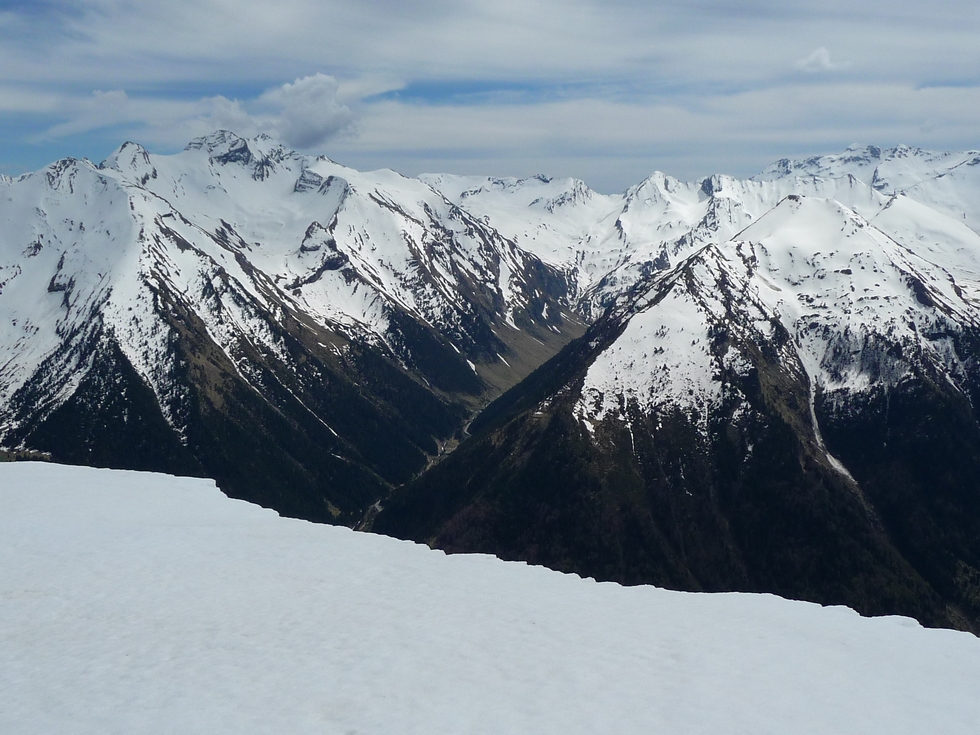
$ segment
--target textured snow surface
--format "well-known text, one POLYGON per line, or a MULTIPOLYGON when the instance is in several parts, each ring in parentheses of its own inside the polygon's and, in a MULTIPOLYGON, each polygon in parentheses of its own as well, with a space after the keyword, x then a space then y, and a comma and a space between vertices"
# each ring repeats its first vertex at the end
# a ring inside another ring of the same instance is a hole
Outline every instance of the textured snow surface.
POLYGON ((32 733, 291 733, 561 733, 793 733, 974 734, 980 718, 980 640, 966 633, 924 629, 905 617, 866 619, 845 608, 826 608, 767 595, 678 593, 650 587, 625 588, 482 556, 451 556, 410 543, 292 520, 224 496, 208 481, 147 474, 23 463, 0 466, 0 731, 8 735, 32 733))
POLYGON ((769 181, 790 177, 814 177, 829 179, 851 176, 885 194, 902 194, 963 222, 980 233, 980 151, 954 152, 932 151, 902 145, 884 150, 874 146, 852 146, 841 154, 827 155, 795 160, 783 159, 774 163, 755 179, 769 181))
MULTIPOLYGON (((733 266, 711 246, 693 258, 686 269, 668 274, 652 291, 654 296, 667 289, 666 297, 657 300, 654 309, 638 303, 638 313, 630 319, 623 333, 599 355, 589 368, 575 412, 579 418, 590 423, 601 420, 611 413, 628 416, 630 404, 658 408, 668 405, 679 405, 690 408, 707 419, 707 411, 721 399, 721 384, 715 378, 720 359, 736 370, 740 367, 738 354, 732 350, 719 358, 709 351, 711 326, 725 318, 725 306, 721 299, 721 282, 735 280, 733 266)), ((756 306, 753 316, 762 330, 768 331, 767 315, 756 306)))

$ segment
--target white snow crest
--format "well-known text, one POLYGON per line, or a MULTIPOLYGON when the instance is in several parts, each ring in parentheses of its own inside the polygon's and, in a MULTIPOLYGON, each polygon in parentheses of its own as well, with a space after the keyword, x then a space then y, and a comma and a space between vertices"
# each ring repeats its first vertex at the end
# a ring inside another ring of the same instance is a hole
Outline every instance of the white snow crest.
MULTIPOLYGON (((235 362, 243 344, 286 361, 287 357, 268 324, 289 308, 300 310, 330 329, 377 344, 390 344, 392 310, 404 310, 456 341, 475 308, 461 293, 483 288, 478 300, 499 305, 498 319, 509 326, 547 318, 547 307, 529 312, 535 298, 527 274, 537 258, 569 276, 580 314, 597 317, 612 303, 713 246, 717 268, 728 268, 752 299, 737 299, 744 323, 764 332, 776 320, 788 331, 812 380, 822 386, 859 388, 900 380, 911 359, 929 359, 945 366, 954 381, 970 366, 960 365, 950 337, 967 324, 980 324, 980 153, 945 154, 908 148, 853 148, 838 156, 779 162, 755 179, 742 181, 723 175, 685 183, 658 172, 621 195, 600 195, 575 179, 495 179, 434 174, 411 180, 392 171, 358 172, 325 159, 296 154, 264 135, 250 140, 220 130, 172 156, 153 155, 135 143, 124 144, 98 168, 86 161, 64 159, 36 173, 4 181, 0 203, 0 416, 14 394, 58 350, 84 333, 94 308, 163 403, 170 390, 165 362, 170 336, 144 289, 148 283, 164 285, 205 321, 206 329, 235 362), (884 343, 901 344, 902 356, 881 357, 884 343)), ((583 401, 593 419, 634 402, 673 400, 693 408, 717 399, 718 359, 707 354, 709 333, 726 308, 706 285, 690 291, 686 282, 675 284, 661 305, 631 322, 619 343, 593 365, 583 401)))

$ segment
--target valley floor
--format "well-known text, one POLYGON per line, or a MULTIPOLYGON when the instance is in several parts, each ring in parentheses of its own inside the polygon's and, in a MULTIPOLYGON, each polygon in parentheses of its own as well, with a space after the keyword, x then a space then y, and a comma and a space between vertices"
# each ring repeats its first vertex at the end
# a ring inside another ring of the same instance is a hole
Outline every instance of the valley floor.
POLYGON ((289 519, 222 495, 211 481, 25 462, 0 464, 0 731, 7 733, 534 733, 975 733, 980 717, 980 640, 964 632, 924 629, 908 618, 863 618, 845 608, 827 608, 768 595, 678 593, 650 587, 622 587, 477 555, 449 556, 412 543, 289 519))

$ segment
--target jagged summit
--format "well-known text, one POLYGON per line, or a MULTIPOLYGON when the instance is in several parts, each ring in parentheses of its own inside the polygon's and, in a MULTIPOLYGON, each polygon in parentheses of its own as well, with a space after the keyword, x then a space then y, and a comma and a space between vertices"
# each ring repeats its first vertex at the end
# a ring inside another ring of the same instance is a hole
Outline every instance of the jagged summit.
POLYGON ((754 179, 762 181, 772 180, 790 176, 810 176, 828 178, 837 178, 850 174, 876 189, 889 194, 899 192, 914 185, 942 176, 947 172, 977 157, 978 151, 957 153, 934 151, 903 145, 885 149, 869 146, 851 146, 841 154, 816 156, 800 159, 782 159, 769 166, 754 179))
POLYGON ((226 153, 230 150, 251 143, 257 146, 261 143, 271 143, 276 146, 280 145, 267 134, 260 134, 248 139, 230 130, 221 129, 192 140, 186 145, 184 150, 204 150, 210 153, 226 153))

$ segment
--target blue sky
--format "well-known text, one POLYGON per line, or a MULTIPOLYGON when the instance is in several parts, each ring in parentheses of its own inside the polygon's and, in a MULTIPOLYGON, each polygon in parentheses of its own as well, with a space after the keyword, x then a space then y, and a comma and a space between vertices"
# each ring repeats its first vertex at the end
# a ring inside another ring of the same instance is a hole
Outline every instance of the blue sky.
POLYGON ((68 155, 99 160, 128 138, 159 152, 177 151, 191 138, 222 126, 244 134, 267 132, 300 149, 321 152, 356 168, 390 167, 410 175, 426 171, 512 175, 576 175, 602 191, 620 191, 658 169, 685 179, 716 172, 750 176, 778 157, 838 151, 853 143, 956 149, 980 149, 980 6, 975 0, 940 2, 821 0, 806 3, 769 0, 666 2, 563 0, 454 1, 334 0, 170 0, 166 3, 138 0, 0 1, 0 173, 17 174, 68 155))

